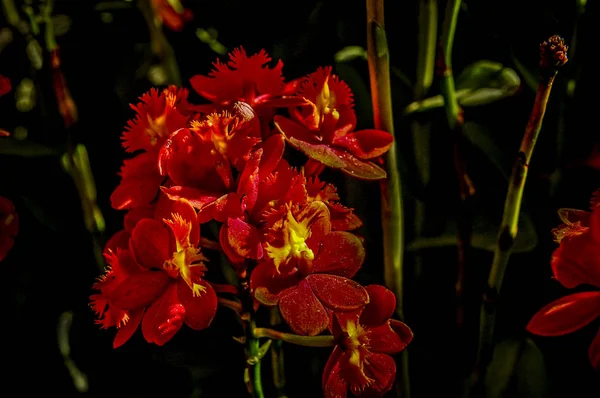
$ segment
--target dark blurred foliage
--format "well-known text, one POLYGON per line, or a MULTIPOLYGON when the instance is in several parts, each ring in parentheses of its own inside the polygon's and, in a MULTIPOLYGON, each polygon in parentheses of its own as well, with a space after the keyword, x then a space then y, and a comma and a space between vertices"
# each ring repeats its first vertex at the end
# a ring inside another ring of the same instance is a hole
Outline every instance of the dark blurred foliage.
MULTIPOLYGON (((0 264, 3 271, 3 357, 2 395, 23 397, 53 394, 63 397, 242 397, 246 395, 243 381, 244 351, 231 337, 241 333, 229 309, 220 310, 211 328, 197 333, 184 328, 165 347, 146 344, 139 331, 124 347, 112 350, 113 330, 100 330, 88 306, 91 286, 98 274, 91 237, 84 227, 77 190, 55 157, 0 156, 0 195, 13 199, 21 218, 21 230, 12 253, 0 264), (71 311, 70 356, 89 381, 88 392, 77 392, 57 345, 57 326, 60 314, 71 311)), ((561 207, 586 208, 591 192, 600 185, 600 171, 584 164, 600 136, 598 126, 598 71, 595 55, 600 17, 598 2, 589 1, 582 15, 577 16, 577 1, 465 1, 459 18, 453 56, 455 72, 480 59, 490 59, 517 70, 515 59, 537 77, 538 44, 553 34, 561 34, 570 45, 576 32, 575 54, 557 77, 531 167, 523 207, 533 224, 538 243, 534 249, 511 257, 498 316, 498 338, 522 338, 527 321, 541 306, 567 293, 551 276, 549 258, 555 246, 550 231, 559 221, 555 211, 561 207), (567 88, 570 80, 576 81, 575 90, 569 95, 567 88)), ((119 140, 126 121, 134 115, 128 106, 152 86, 147 69, 160 60, 152 52, 147 24, 134 2, 55 0, 54 14, 69 17, 70 29, 58 38, 65 76, 80 117, 74 129, 64 130, 53 95, 48 68, 33 69, 25 51, 26 39, 13 28, 13 39, 0 53, 0 73, 10 78, 14 86, 27 77, 36 83, 36 107, 27 112, 16 111, 13 94, 0 98, 2 127, 13 132, 17 126, 26 126, 28 139, 54 148, 63 148, 68 137, 87 146, 98 193, 98 202, 107 224, 104 240, 121 228, 123 213, 112 209, 108 198, 120 180, 117 174, 125 155, 119 140)), ((333 65, 355 92, 360 128, 372 127, 367 62, 361 59, 335 65, 334 54, 346 46, 366 46, 365 2, 359 1, 189 1, 183 2, 195 15, 181 32, 163 30, 174 51, 184 87, 194 74, 207 74, 218 55, 196 36, 196 28, 216 29, 219 41, 229 50, 241 45, 251 54, 263 48, 275 59, 283 59, 285 78, 292 79, 314 71, 318 66, 333 65)), ((491 261, 490 251, 472 250, 466 282, 465 331, 454 327, 454 286, 456 275, 456 248, 451 246, 422 251, 417 268, 414 251, 407 254, 406 320, 417 336, 409 348, 413 397, 454 396, 473 359, 480 289, 491 261)), ((522 81, 521 89, 511 97, 489 105, 465 109, 465 119, 483 126, 496 145, 499 167, 476 145, 467 146, 466 162, 477 191, 474 208, 499 222, 510 169, 536 93, 522 81)), ((459 198, 452 166, 452 150, 442 109, 426 113, 432 127, 431 181, 425 188, 416 183, 409 121, 398 116, 396 123, 407 210, 407 240, 412 239, 413 199, 417 196, 427 204, 426 230, 432 237, 444 229, 444 220, 453 219, 459 198)), ((549 378, 545 397, 600 397, 600 376, 591 370, 586 351, 597 330, 598 322, 571 335, 553 338, 533 338, 542 353, 549 378)), ((340 186, 343 201, 355 207, 364 220, 368 260, 356 279, 365 284, 383 282, 379 212, 379 189, 376 183, 352 182, 332 171, 325 174, 340 186)), ((414 81, 417 49, 417 1, 387 1, 386 24, 392 66, 414 81)), ((288 397, 319 397, 321 373, 330 350, 285 345, 288 397)), ((398 114, 412 99, 412 90, 393 74, 393 102, 398 114)), ((265 382, 268 396, 273 396, 269 378, 269 361, 265 361, 265 382)), ((439 93, 435 81, 429 95, 439 93)))

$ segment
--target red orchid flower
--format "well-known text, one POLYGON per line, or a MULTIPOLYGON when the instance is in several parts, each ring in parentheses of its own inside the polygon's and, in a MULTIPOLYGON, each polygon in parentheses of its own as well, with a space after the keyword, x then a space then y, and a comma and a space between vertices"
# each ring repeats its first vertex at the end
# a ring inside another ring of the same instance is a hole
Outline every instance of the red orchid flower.
MULTIPOLYGON (((324 183, 315 178, 308 180, 284 160, 280 160, 276 170, 265 176, 266 172, 270 171, 274 163, 266 157, 262 157, 263 149, 258 149, 253 154, 241 175, 237 194, 225 196, 227 203, 219 203, 221 199, 205 207, 199 212, 199 218, 211 208, 214 212, 214 218, 224 223, 221 230, 220 239, 221 246, 231 262, 239 267, 243 264, 245 258, 260 260, 264 254, 262 246, 265 242, 265 230, 279 221, 288 212, 286 205, 305 205, 314 201, 322 202, 327 206, 332 230, 351 230, 360 227, 362 223, 352 210, 340 204, 334 185, 324 183)), ((269 137, 266 142, 273 141, 277 138, 282 148, 283 142, 280 134, 269 137)))
POLYGON ((370 301, 363 309, 353 312, 336 314, 332 320, 332 333, 338 342, 325 367, 322 380, 324 398, 346 398, 348 390, 356 396, 375 397, 381 397, 391 389, 394 383, 396 371, 395 361, 390 355, 403 351, 412 340, 413 334, 409 327, 400 321, 390 319, 396 307, 395 296, 391 291, 380 285, 370 285, 365 288, 369 295, 370 301))
POLYGON ((207 113, 230 108, 239 102, 244 103, 252 109, 254 113, 260 117, 265 116, 271 116, 274 107, 300 106, 306 102, 302 99, 292 95, 299 81, 285 83, 282 74, 283 63, 279 61, 272 69, 267 66, 271 59, 264 50, 248 57, 244 48, 240 47, 233 50, 229 55, 229 61, 225 64, 218 60, 213 64, 214 68, 207 76, 197 75, 191 78, 190 82, 195 91, 213 103, 209 105, 201 105, 194 108, 200 112, 207 113))
POLYGON ((297 91, 297 95, 305 99, 311 105, 289 110, 293 119, 278 115, 274 117, 274 123, 290 144, 304 153, 311 159, 307 164, 306 169, 317 174, 321 169, 313 163, 320 163, 326 166, 339 169, 352 176, 363 179, 379 179, 387 177, 385 171, 369 160, 379 157, 389 150, 393 142, 393 138, 389 133, 374 129, 355 131, 356 122, 352 93, 347 85, 331 72, 331 66, 319 69, 307 77, 297 91))
POLYGON ((128 122, 122 135, 123 146, 127 152, 134 152, 140 150, 150 151, 158 149, 173 132, 181 128, 186 127, 191 113, 188 108, 191 106, 187 103, 188 89, 171 86, 159 92, 155 87, 140 97, 139 103, 130 105, 137 115, 128 122))
POLYGON ((269 229, 269 239, 265 247, 266 254, 251 274, 250 286, 255 298, 261 303, 267 305, 278 305, 283 318, 295 333, 306 335, 317 335, 327 328, 329 323, 329 312, 350 311, 360 308, 368 302, 368 296, 364 288, 351 279, 363 263, 365 254, 363 245, 359 238, 349 232, 341 231, 332 231, 327 206, 322 202, 315 201, 303 207, 290 207, 277 223, 269 229))
POLYGON ((184 199, 172 202, 171 217, 160 222, 154 219, 142 218, 132 230, 129 242, 129 251, 117 249, 121 253, 130 253, 127 272, 114 268, 94 287, 100 291, 99 295, 92 296, 92 305, 100 316, 114 313, 106 311, 106 306, 121 317, 110 317, 103 320, 104 327, 120 326, 111 319, 130 319, 125 325, 126 329, 115 337, 114 346, 122 345, 133 333, 141 322, 143 337, 149 342, 162 345, 171 339, 184 323, 195 330, 201 330, 209 326, 216 312, 217 298, 214 289, 203 277, 206 271, 205 258, 198 247, 200 233, 194 208, 184 199))
POLYGON ((19 219, 13 203, 9 199, 0 196, 0 262, 4 259, 14 244, 14 239, 17 235, 19 230, 19 219))
POLYGON ((188 109, 187 98, 188 92, 184 89, 178 89, 173 85, 159 93, 155 88, 151 90, 140 98, 140 102, 131 106, 136 113, 136 117, 128 122, 122 135, 123 145, 127 152, 144 151, 130 159, 126 159, 120 171, 121 181, 111 195, 111 201, 112 207, 118 210, 129 209, 149 204, 156 198, 161 184, 165 179, 159 171, 158 162, 159 150, 167 140, 171 134, 182 128, 187 127, 191 114, 188 109))
MULTIPOLYGON (((564 224, 554 230, 555 238, 560 244, 553 254, 551 261, 554 276, 565 288, 573 288, 580 285, 586 285, 600 289, 600 203, 593 199, 591 212, 569 209, 562 209, 558 212, 564 224)), ((556 300, 546 305, 535 314, 527 325, 527 330, 534 334, 544 336, 558 336, 568 334, 580 329, 589 324, 600 316, 600 290, 574 293, 556 300)), ((589 348, 589 359, 595 369, 600 370, 600 330, 589 348)), ((599 189, 593 198, 598 198, 599 189)))

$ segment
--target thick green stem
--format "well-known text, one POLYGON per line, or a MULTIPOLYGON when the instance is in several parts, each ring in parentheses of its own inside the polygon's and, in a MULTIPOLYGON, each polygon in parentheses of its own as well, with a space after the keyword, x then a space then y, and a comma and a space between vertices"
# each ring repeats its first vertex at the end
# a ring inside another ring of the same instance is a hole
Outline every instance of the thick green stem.
POLYGON ((542 75, 537 91, 534 104, 520 147, 519 152, 514 164, 505 201, 504 210, 487 285, 482 302, 480 320, 480 335, 476 366, 467 385, 468 391, 472 394, 480 394, 485 379, 487 367, 491 359, 493 351, 495 322, 498 303, 505 273, 517 233, 522 200, 529 167, 534 148, 539 135, 553 83, 559 67, 567 62, 566 52, 568 48, 560 37, 554 36, 541 45, 541 59, 540 63, 542 75))
MULTIPOLYGON (((404 225, 401 181, 397 163, 397 146, 395 141, 384 157, 384 165, 388 177, 380 182, 384 262, 384 279, 387 287, 395 293, 397 301, 396 311, 400 318, 404 320, 403 279, 404 225)), ((386 131, 395 137, 391 92, 389 54, 384 24, 384 0, 367 0, 367 48, 374 121, 375 129, 386 131)), ((405 349, 401 355, 402 360, 400 366, 402 396, 406 398, 410 397, 410 385, 408 363, 408 353, 405 349)))
MULTIPOLYGON (((403 258, 403 225, 402 200, 400 176, 397 164, 397 147, 395 142, 385 156, 385 163, 387 178, 381 181, 382 218, 383 234, 385 278, 386 285, 396 294, 398 315, 403 316, 403 296, 402 292, 403 272, 402 262, 403 258)), ((375 128, 389 132, 394 137, 394 131, 389 66, 389 56, 384 26, 383 0, 367 0, 367 21, 368 59, 371 87, 375 128)))

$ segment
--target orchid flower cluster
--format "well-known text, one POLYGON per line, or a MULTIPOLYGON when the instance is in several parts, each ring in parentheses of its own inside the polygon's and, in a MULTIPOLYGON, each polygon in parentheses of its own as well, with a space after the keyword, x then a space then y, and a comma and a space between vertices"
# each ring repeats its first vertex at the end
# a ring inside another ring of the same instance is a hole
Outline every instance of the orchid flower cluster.
POLYGON ((183 326, 199 331, 209 327, 220 303, 237 310, 243 320, 263 307, 276 308, 288 327, 296 336, 315 336, 326 333, 333 336, 334 348, 323 374, 323 390, 326 397, 344 397, 349 391, 356 395, 382 396, 394 385, 396 367, 392 355, 403 351, 413 338, 410 327, 392 317, 397 303, 393 292, 380 285, 362 286, 352 279, 366 259, 363 239, 354 232, 363 224, 356 214, 341 203, 336 187, 320 177, 327 166, 357 178, 375 180, 387 177, 379 159, 394 143, 390 133, 373 129, 357 131, 352 91, 326 66, 300 79, 284 81, 281 60, 271 67, 270 58, 264 51, 248 56, 241 47, 230 53, 228 63, 216 62, 210 74, 192 77, 190 86, 210 103, 199 105, 188 103, 188 89, 171 86, 163 90, 151 89, 132 107, 137 115, 127 124, 122 135, 123 147, 134 156, 125 160, 120 172, 121 181, 110 197, 113 208, 125 211, 123 229, 112 236, 105 247, 106 273, 94 284, 91 305, 102 328, 116 328, 115 349, 128 341, 139 327, 146 342, 164 346, 183 326), (223 266, 235 270, 236 282, 220 283, 210 280, 223 266), (306 159, 300 167, 293 167, 287 156, 292 151, 306 159))

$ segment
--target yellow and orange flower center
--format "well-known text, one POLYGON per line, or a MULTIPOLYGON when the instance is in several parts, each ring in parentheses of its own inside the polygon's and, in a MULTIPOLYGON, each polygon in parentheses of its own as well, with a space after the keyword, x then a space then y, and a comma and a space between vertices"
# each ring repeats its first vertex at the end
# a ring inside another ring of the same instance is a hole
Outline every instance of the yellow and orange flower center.
POLYGON ((171 133, 167 130, 167 126, 166 122, 167 116, 174 107, 176 100, 176 96, 172 93, 167 93, 165 97, 165 108, 162 114, 155 118, 148 114, 147 116, 148 126, 145 130, 146 135, 153 146, 157 143, 159 138, 163 138, 167 137, 171 133))
POLYGON ((203 261, 208 260, 203 255, 199 249, 191 245, 189 238, 191 233, 192 227, 191 223, 185 220, 178 214, 172 214, 172 220, 165 220, 173 231, 176 239, 176 249, 171 258, 164 263, 163 267, 172 278, 176 278, 181 277, 191 289, 194 297, 199 296, 206 291, 205 287, 197 283, 205 273, 207 268, 203 261))
POLYGON ((301 260, 310 264, 314 258, 314 252, 306 245, 306 240, 310 235, 309 224, 313 218, 308 217, 299 222, 292 213, 291 209, 289 209, 283 221, 282 227, 283 247, 276 247, 268 243, 266 249, 268 256, 272 259, 274 264, 279 272, 280 265, 289 263, 292 259, 301 260))
POLYGON ((365 354, 369 351, 369 331, 365 329, 359 324, 355 322, 347 321, 346 330, 340 342, 343 349, 347 356, 346 379, 350 386, 351 391, 355 394, 362 391, 371 385, 375 380, 367 376, 364 371, 365 354))
POLYGON ((336 99, 335 92, 331 91, 329 87, 328 82, 329 77, 327 77, 323 83, 323 87, 320 93, 316 95, 315 102, 313 105, 313 112, 314 122, 315 126, 319 126, 324 122, 326 115, 336 121, 339 119, 339 113, 336 107, 336 99))

